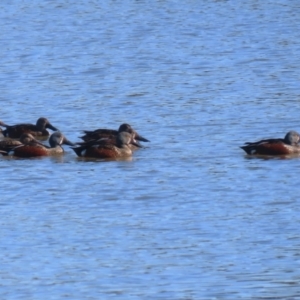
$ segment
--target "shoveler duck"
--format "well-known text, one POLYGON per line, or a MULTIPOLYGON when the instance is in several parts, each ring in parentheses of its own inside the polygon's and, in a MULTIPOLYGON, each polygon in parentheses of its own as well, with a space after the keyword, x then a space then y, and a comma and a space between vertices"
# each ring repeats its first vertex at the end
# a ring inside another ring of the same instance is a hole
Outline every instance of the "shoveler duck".
POLYGON ((7 128, 2 132, 5 137, 16 138, 20 138, 22 134, 27 133, 31 134, 32 136, 39 137, 49 137, 49 132, 45 129, 47 128, 55 131, 59 130, 53 126, 49 121, 47 118, 42 117, 37 120, 36 125, 30 124, 19 124, 10 126, 5 124, 2 122, 3 126, 7 128))
POLYGON ((76 154, 80 157, 87 157, 107 159, 115 159, 125 157, 129 157, 133 154, 130 146, 131 144, 137 147, 142 147, 134 140, 133 135, 127 132, 123 131, 118 134, 116 138, 116 145, 112 144, 109 140, 102 139, 96 140, 92 140, 81 144, 80 146, 72 148, 76 154))
POLYGON ((39 141, 35 139, 33 135, 26 133, 23 134, 20 139, 21 145, 12 148, 11 150, 14 156, 26 158, 31 157, 46 156, 63 154, 64 151, 61 145, 64 144, 72 146, 75 146, 75 144, 69 141, 61 132, 57 131, 50 136, 49 141, 50 147, 45 145, 39 141))
MULTIPOLYGON (((106 139, 111 139, 110 143, 115 144, 116 146, 116 141, 117 135, 121 132, 127 132, 131 134, 136 144, 137 143, 138 145, 137 141, 149 142, 149 140, 145 138, 140 135, 128 124, 125 123, 121 125, 120 126, 118 130, 104 129, 99 129, 92 131, 84 131, 85 135, 79 138, 83 139, 86 142, 93 140, 106 139)), ((133 150, 137 147, 130 143, 130 146, 133 150)))
POLYGON ((295 131, 289 131, 282 140, 281 138, 275 139, 269 139, 261 140, 257 142, 247 142, 245 146, 240 147, 249 155, 281 155, 300 154, 300 144, 299 146, 300 138, 300 134, 295 131))

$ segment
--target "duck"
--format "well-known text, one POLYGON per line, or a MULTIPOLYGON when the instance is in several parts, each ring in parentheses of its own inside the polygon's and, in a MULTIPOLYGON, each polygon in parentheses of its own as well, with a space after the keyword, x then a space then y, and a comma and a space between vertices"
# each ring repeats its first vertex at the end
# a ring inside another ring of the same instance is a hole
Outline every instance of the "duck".
POLYGON ((113 159, 129 157, 133 154, 132 150, 130 146, 131 144, 137 147, 143 147, 137 143, 134 139, 133 135, 131 133, 124 131, 118 133, 116 139, 116 144, 110 142, 112 141, 105 139, 101 138, 97 140, 91 140, 87 142, 82 143, 78 146, 72 148, 76 154, 80 157, 86 157, 106 159, 113 159))
POLYGON ((36 139, 32 134, 28 133, 24 133, 20 138, 21 145, 14 147, 9 151, 13 153, 13 156, 25 158, 34 157, 44 156, 59 155, 63 154, 64 150, 61 145, 65 144, 71 146, 75 146, 75 143, 70 142, 61 132, 57 131, 51 135, 49 139, 49 146, 45 145, 36 139))
POLYGON ((299 144, 300 140, 300 136, 298 132, 292 130, 287 133, 284 138, 266 139, 255 142, 246 142, 245 145, 240 147, 242 149, 249 155, 268 155, 272 156, 281 155, 300 154, 300 146, 299 144))
POLYGON ((2 126, 0 123, 0 127, 1 126, 7 127, 2 132, 5 137, 15 138, 16 139, 20 138, 22 134, 27 133, 31 134, 32 136, 42 138, 47 137, 51 134, 45 129, 47 128, 55 131, 59 130, 51 124, 47 118, 42 117, 37 120, 36 125, 32 124, 25 124, 27 123, 9 126, 2 122, 2 126))
POLYGON ((137 150, 135 149, 141 148, 139 143, 136 141, 149 142, 149 140, 143 137, 136 132, 129 124, 125 123, 120 125, 118 130, 106 129, 98 129, 93 131, 89 131, 85 130, 84 133, 86 134, 80 137, 80 138, 86 142, 93 140, 106 139, 110 139, 110 143, 116 145, 116 141, 117 135, 121 132, 127 132, 131 134, 136 144, 139 144, 139 146, 135 146, 132 142, 129 146, 133 150, 137 150))

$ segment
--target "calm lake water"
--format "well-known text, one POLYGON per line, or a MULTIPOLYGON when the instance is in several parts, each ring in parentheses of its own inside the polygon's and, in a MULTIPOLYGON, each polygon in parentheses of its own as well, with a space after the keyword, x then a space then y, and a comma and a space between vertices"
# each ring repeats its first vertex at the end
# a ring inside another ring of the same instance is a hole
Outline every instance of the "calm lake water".
POLYGON ((0 299, 129 299, 174 299, 178 300, 219 299, 300 299, 300 217, 299 184, 300 157, 267 159, 247 157, 239 147, 243 142, 273 137, 282 137, 291 129, 300 131, 299 117, 300 89, 300 2, 295 0, 237 1, 91 1, 4 1, 0 5, 1 46, 0 65, 0 86, 1 120, 9 124, 34 122, 43 115, 75 143, 84 129, 117 128, 126 121, 151 142, 126 161, 80 160, 68 146, 63 157, 32 159, 1 158, 0 293, 0 299))

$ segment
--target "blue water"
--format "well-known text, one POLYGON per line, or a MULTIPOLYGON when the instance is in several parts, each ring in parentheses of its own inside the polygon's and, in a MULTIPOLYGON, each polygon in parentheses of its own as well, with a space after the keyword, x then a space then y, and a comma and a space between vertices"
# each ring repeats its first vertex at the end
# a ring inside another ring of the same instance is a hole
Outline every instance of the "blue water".
POLYGON ((2 168, 0 202, 1 217, 0 236, 0 299, 7 299, 181 299, 300 299, 300 233, 299 178, 300 158, 276 159, 248 158, 239 147, 245 142, 274 137, 283 137, 290 129, 299 130, 299 113, 300 3, 296 1, 128 1, 2 1, 0 5, 1 46, 0 65, 0 88, 1 120, 9 124, 35 122, 42 115, 74 142, 78 141, 82 131, 103 128, 117 129, 121 123, 127 122, 151 142, 126 161, 79 160, 68 146, 63 157, 31 159, 0 158, 2 168))

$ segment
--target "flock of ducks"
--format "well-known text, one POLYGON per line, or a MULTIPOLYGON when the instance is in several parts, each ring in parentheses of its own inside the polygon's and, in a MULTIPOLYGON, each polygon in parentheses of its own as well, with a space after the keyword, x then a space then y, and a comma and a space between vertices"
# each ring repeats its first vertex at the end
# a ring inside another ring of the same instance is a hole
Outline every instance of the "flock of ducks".
POLYGON ((150 141, 140 135, 128 124, 122 124, 118 130, 103 129, 99 129, 92 131, 84 131, 85 134, 81 137, 82 142, 73 143, 66 138, 58 129, 51 124, 47 118, 40 117, 35 124, 20 124, 9 126, 0 120, 0 126, 5 128, 2 131, 3 138, 0 142, 0 153, 3 155, 10 155, 25 158, 42 156, 57 155, 65 153, 61 145, 69 145, 79 157, 86 157, 106 159, 115 159, 123 157, 130 157, 134 150, 143 147, 138 141, 148 142, 150 141), (40 141, 49 138, 49 146, 44 144, 40 141), (47 129, 55 131, 51 136, 47 129))
MULTIPOLYGON (((143 147, 138 141, 146 142, 150 141, 140 135, 128 124, 122 124, 118 130, 104 129, 99 129, 92 131, 84 131, 84 135, 80 137, 83 141, 75 143, 70 141, 55 127, 51 124, 47 118, 40 117, 35 124, 19 124, 11 126, 0 121, 0 126, 5 128, 4 130, 0 129, 4 138, 0 142, 0 153, 3 155, 11 155, 25 158, 30 157, 56 155, 65 153, 61 145, 69 145, 78 157, 86 157, 106 159, 115 159, 123 157, 130 157, 134 150, 143 147), (40 141, 49 138, 49 146, 44 144, 40 141), (47 129, 51 129, 54 133, 50 135, 47 129)), ((279 138, 275 139, 266 139, 255 142, 247 142, 241 148, 249 155, 281 155, 300 154, 300 135, 295 131, 289 131, 283 139, 279 138)))

